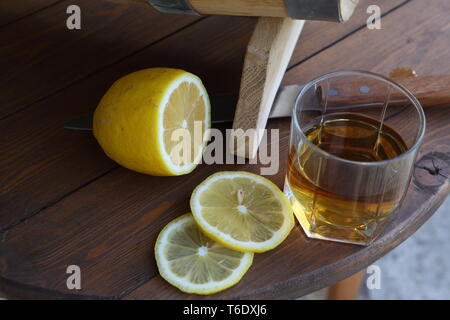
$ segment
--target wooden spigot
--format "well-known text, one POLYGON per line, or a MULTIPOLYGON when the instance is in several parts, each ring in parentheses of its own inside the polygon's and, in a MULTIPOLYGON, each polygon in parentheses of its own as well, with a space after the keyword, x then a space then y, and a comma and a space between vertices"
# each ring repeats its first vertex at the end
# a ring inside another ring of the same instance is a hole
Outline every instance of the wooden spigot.
POLYGON ((151 5, 159 11, 170 13, 197 14, 213 14, 251 16, 260 16, 247 49, 241 81, 240 93, 233 124, 234 132, 232 136, 235 140, 233 153, 241 157, 252 158, 256 155, 267 121, 272 104, 304 24, 305 20, 322 20, 338 22, 346 22, 351 16, 360 0, 216 0, 113 0, 130 4, 151 5))

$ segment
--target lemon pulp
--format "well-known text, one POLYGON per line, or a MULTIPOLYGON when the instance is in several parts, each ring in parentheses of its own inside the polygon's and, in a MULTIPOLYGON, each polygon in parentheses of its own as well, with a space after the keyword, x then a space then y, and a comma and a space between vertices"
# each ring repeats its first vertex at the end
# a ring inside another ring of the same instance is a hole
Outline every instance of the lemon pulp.
POLYGON ((209 177, 195 189, 191 198, 191 209, 195 219, 201 228, 207 235, 223 245, 234 250, 260 252, 270 250, 282 242, 287 236, 294 226, 294 219, 288 199, 272 182, 260 176, 244 172, 219 172, 209 177))
POLYGON ((184 81, 171 94, 168 102, 165 107, 163 116, 164 136, 164 143, 166 151, 169 155, 171 160, 174 164, 179 166, 188 165, 196 161, 198 162, 201 154, 201 148, 203 141, 203 136, 207 129, 205 101, 200 91, 195 83, 184 81), (184 151, 188 151, 188 155, 182 154, 175 149, 181 139, 186 139, 187 146, 184 151), (175 131, 180 129, 185 131, 179 131, 181 134, 177 136, 175 131))
POLYGON ((202 294, 209 294, 223 290, 233 285, 239 281, 249 268, 252 262, 253 254, 240 252, 229 249, 222 246, 205 236, 197 226, 191 214, 186 214, 170 222, 161 232, 158 237, 155 247, 155 255, 159 271, 162 277, 175 286, 184 292, 202 294))

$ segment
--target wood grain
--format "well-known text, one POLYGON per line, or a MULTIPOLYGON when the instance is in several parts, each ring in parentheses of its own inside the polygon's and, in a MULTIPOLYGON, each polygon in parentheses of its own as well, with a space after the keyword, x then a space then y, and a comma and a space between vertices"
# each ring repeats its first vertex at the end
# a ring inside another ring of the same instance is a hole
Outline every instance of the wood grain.
MULTIPOLYGON (((427 175, 427 169, 417 168, 414 174, 414 179, 409 189, 407 198, 395 220, 381 236, 370 247, 359 247, 355 246, 308 239, 299 228, 295 229, 284 243, 274 251, 255 256, 254 264, 248 273, 238 285, 224 292, 208 297, 212 299, 240 299, 295 298, 335 283, 342 280, 373 263, 381 256, 399 244, 418 228, 417 227, 426 221, 447 196, 450 190, 450 182, 448 178, 444 180, 440 179, 438 175, 430 175, 431 182, 426 186, 419 183, 418 175, 427 175), (279 272, 273 271, 268 275, 266 270, 274 270, 274 264, 279 272), (286 254, 276 252, 285 250, 286 254), (440 187, 433 188, 434 183, 440 187), (313 265, 319 261, 318 265, 313 265)), ((431 120, 433 129, 429 130, 419 157, 419 164, 425 158, 433 157, 429 151, 437 147, 444 151, 435 154, 434 162, 444 161, 443 168, 448 167, 450 163, 449 125, 447 124, 450 114, 444 107, 426 111, 428 120, 440 117, 439 124, 431 120), (434 124, 446 126, 445 135, 434 124)), ((157 276, 125 297, 127 299, 150 299, 154 298, 167 299, 198 299, 199 296, 182 294, 157 276)))
MULTIPOLYGON (((0 111, 0 119, 58 91, 74 82, 119 59, 124 59, 126 55, 158 38, 159 31, 166 34, 192 21, 195 17, 154 13, 153 9, 134 7, 99 1, 78 0, 70 3, 79 4, 85 9, 83 15, 83 28, 79 31, 69 31, 65 27, 67 1, 23 20, 13 25, 0 29, 1 44, 0 49, 1 67, 5 70, 0 77, 0 90, 2 107, 0 111), (22 77, 21 74, 29 74, 29 77, 22 77), (32 44, 33 50, 27 48, 32 44), (99 55, 98 51, 106 54, 99 55)), ((321 50, 364 25, 367 17, 365 9, 369 0, 363 0, 351 20, 345 24, 311 21, 306 24, 301 38, 303 43, 297 47, 291 60, 291 66, 321 50)), ((241 28, 242 34, 251 34, 256 20, 241 18, 235 21, 241 28)), ((381 0, 380 5, 385 12, 403 1, 396 0, 381 0)), ((237 49, 233 49, 229 54, 234 55, 237 49)))
POLYGON ((109 65, 114 63, 193 22, 200 17, 165 15, 161 14, 150 8, 129 7, 104 1, 77 0, 61 2, 47 9, 0 29, 0 63, 2 70, 0 77, 0 119, 56 92, 61 89, 109 65), (66 9, 69 4, 75 4, 82 7, 81 30, 67 30, 66 25, 66 9))
POLYGON ((238 157, 255 158, 262 137, 261 130, 265 129, 268 117, 280 84, 304 24, 304 20, 294 20, 286 18, 260 17, 247 47, 242 76, 239 96, 232 128, 236 130, 232 137, 236 139, 233 151, 238 157), (248 136, 248 142, 244 139, 248 136))
POLYGON ((13 22, 26 16, 34 13, 38 11, 46 8, 62 0, 22 0, 18 1, 0 1, 0 27, 13 22))
POLYGON ((206 19, 114 65, 78 83, 39 103, 0 122, 0 132, 8 132, 0 140, 0 148, 5 151, 0 154, 0 174, 2 181, 0 188, 0 230, 6 228, 41 209, 105 173, 117 166, 104 155, 91 135, 66 130, 62 127, 65 120, 94 110, 102 95, 117 78, 134 71, 150 67, 168 66, 185 69, 199 75, 210 92, 236 92, 239 87, 240 73, 247 43, 250 35, 241 31, 243 27, 253 26, 254 20, 216 16, 206 19), (179 52, 184 52, 184 58, 180 59, 179 52), (216 30, 227 30, 220 33, 216 30), (23 201, 24 195, 28 201, 23 201))
MULTIPOLYGON (((25 26, 13 28, 10 32, 0 29, 6 39, 14 44, 15 51, 2 46, 15 60, 3 66, 8 71, 11 65, 24 65, 12 75, 8 72, 3 73, 2 105, 0 113, 5 114, 25 107, 31 102, 58 89, 62 92, 32 106, 11 118, 0 123, 1 132, 8 132, 8 136, 0 140, 3 150, 7 150, 0 159, 3 177, 0 201, 3 209, 0 216, 0 230, 6 228, 95 179, 115 166, 102 156, 91 137, 61 130, 63 121, 93 109, 103 93, 114 79, 130 71, 151 66, 150 58, 159 65, 182 67, 199 74, 205 80, 209 92, 237 92, 245 49, 256 20, 251 18, 238 18, 216 17, 188 28, 175 37, 169 37, 160 44, 146 48, 137 58, 125 58, 120 64, 111 66, 115 71, 105 72, 92 78, 81 80, 79 84, 60 90, 60 82, 66 81, 70 75, 78 76, 80 63, 86 68, 83 60, 92 61, 95 68, 95 61, 104 60, 104 55, 93 54, 104 49, 104 43, 91 39, 87 48, 58 50, 59 33, 68 36, 62 25, 49 32, 44 28, 33 28, 43 20, 51 19, 52 14, 44 13, 27 19, 25 26), (46 78, 53 86, 48 85, 37 75, 34 80, 24 79, 21 74, 47 74, 50 69, 53 77, 46 78), (30 58, 25 57, 28 52, 27 41, 14 42, 14 35, 22 34, 33 46, 30 58), (176 58, 181 51, 186 52, 183 62, 176 58), (43 38, 49 46, 35 47, 43 38), (86 49, 91 55, 85 58, 86 49), (77 62, 66 64, 67 60, 77 62), (7 81, 6 77, 14 77, 7 81), (41 188, 44 183, 47 188, 41 188)), ((319 50, 326 44, 330 44, 354 30, 353 21, 365 20, 365 12, 358 11, 350 22, 342 25, 332 24, 335 28, 329 28, 326 22, 307 22, 305 30, 313 23, 319 31, 302 33, 302 45, 297 46, 298 55, 292 59, 292 63, 319 50), (339 30, 331 33, 325 30, 339 30)), ((124 9, 112 5, 116 19, 126 20, 125 24, 136 20, 150 33, 149 37, 154 39, 161 28, 153 29, 151 24, 162 16, 171 24, 171 15, 158 15, 153 19, 138 19, 139 15, 149 15, 135 9, 127 9, 127 15, 121 16, 124 9)), ((92 30, 98 30, 95 37, 103 37, 101 30, 112 32, 121 29, 105 23, 100 19, 92 19, 93 28, 81 29, 80 41, 89 36, 92 30), (102 27, 95 27, 95 23, 100 23, 102 27)), ((389 7, 391 2, 381 2, 383 9, 389 7)), ((120 46, 120 42, 110 38, 115 47, 120 46)), ((122 30, 119 39, 129 34, 122 30)), ((299 77, 298 82, 311 79, 299 77)))
MULTIPOLYGON (((321 51, 334 43, 338 42, 353 32, 366 26, 366 21, 369 15, 366 12, 368 6, 374 3, 372 0, 360 0, 358 7, 350 20, 343 24, 339 24, 331 22, 317 21, 308 21, 305 26, 302 32, 302 41, 301 45, 298 45, 294 51, 290 64, 291 67, 296 64, 321 51)), ((381 6, 382 14, 386 14, 395 8, 411 0, 378 0, 377 5, 381 6)), ((246 26, 242 26, 242 32, 251 32, 252 28, 247 28, 246 26)), ((122 2, 125 0, 114 0, 117 2, 122 2)), ((222 3, 222 0, 216 0, 222 3)), ((257 1, 258 3, 262 3, 261 1, 257 1)))
MULTIPOLYGON (((358 79, 354 81, 343 81, 339 83, 334 82, 330 85, 330 89, 336 90, 340 94, 333 96, 328 96, 327 103, 328 107, 349 105, 350 107, 355 105, 375 103, 379 102, 382 106, 386 98, 386 84, 382 82, 370 82, 358 79), (370 91, 366 94, 361 94, 360 89, 368 86, 370 91)), ((450 75, 433 75, 431 76, 424 76, 401 78, 391 78, 394 82, 403 86, 409 90, 419 101, 423 107, 433 107, 439 105, 450 105, 450 75)), ((390 105, 397 105, 401 106, 407 103, 405 95, 397 89, 390 92, 390 105)), ((380 108, 380 105, 374 105, 375 108, 380 108)), ((324 99, 324 95, 320 98, 324 99)))
MULTIPOLYGON (((182 67, 200 73, 211 92, 237 90, 245 48, 255 21, 247 18, 214 17, 202 21, 112 66, 1 122, 0 129, 2 133, 0 163, 2 188, 0 198, 2 233, 0 237, 0 290, 12 296, 42 297, 129 298, 200 298, 182 294, 157 276, 152 250, 157 233, 169 220, 188 211, 187 201, 194 186, 215 170, 246 170, 258 172, 260 166, 250 165, 222 166, 202 166, 188 176, 173 178, 155 178, 134 173, 122 168, 108 171, 116 166, 104 156, 90 135, 61 130, 63 120, 93 109, 101 95, 115 78, 128 72, 152 65, 149 57, 168 66, 182 67), (69 292, 65 286, 66 276, 65 269, 68 264, 79 264, 83 271, 83 291, 69 292), (183 62, 178 56, 183 51, 183 62)), ((425 144, 421 151, 407 199, 392 226, 371 246, 366 248, 307 239, 298 227, 281 246, 268 253, 257 255, 250 271, 238 285, 226 291, 206 298, 293 298, 331 284, 360 270, 399 244, 423 224, 449 193, 448 169, 450 158, 449 107, 437 107, 426 110, 428 124, 425 144)), ((320 73, 354 65, 362 69, 370 68, 386 73, 404 63, 417 69, 421 75, 446 73, 450 66, 444 64, 450 57, 445 45, 450 33, 448 19, 444 13, 448 6, 445 0, 434 1, 432 6, 428 1, 414 0, 384 17, 382 31, 359 30, 288 72, 285 82, 302 83, 320 73)), ((283 183, 289 119, 269 121, 270 128, 280 128, 281 167, 279 174, 271 178, 281 187, 283 183)))

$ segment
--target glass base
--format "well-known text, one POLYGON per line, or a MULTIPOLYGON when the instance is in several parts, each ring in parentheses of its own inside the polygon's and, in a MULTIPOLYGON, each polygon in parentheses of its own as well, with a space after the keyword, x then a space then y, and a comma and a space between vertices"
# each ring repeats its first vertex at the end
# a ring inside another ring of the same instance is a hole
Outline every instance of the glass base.
POLYGON ((367 246, 375 239, 375 235, 373 231, 370 236, 359 230, 351 228, 341 228, 330 224, 314 222, 310 214, 308 217, 307 211, 295 197, 292 192, 287 181, 286 180, 284 187, 284 193, 286 194, 290 201, 295 215, 306 235, 310 238, 333 241, 343 243, 353 244, 367 246))

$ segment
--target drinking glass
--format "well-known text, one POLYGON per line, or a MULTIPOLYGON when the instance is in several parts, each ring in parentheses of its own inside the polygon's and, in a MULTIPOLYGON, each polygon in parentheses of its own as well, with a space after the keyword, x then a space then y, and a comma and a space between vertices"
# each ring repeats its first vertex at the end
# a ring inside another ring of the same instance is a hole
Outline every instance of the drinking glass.
POLYGON ((405 196, 410 180, 417 153, 423 139, 425 130, 425 115, 419 102, 406 88, 383 76, 361 71, 341 71, 324 75, 306 84, 297 98, 293 111, 291 129, 288 168, 285 187, 285 192, 289 197, 296 217, 308 237, 362 245, 369 245, 383 229, 399 208, 405 196))

